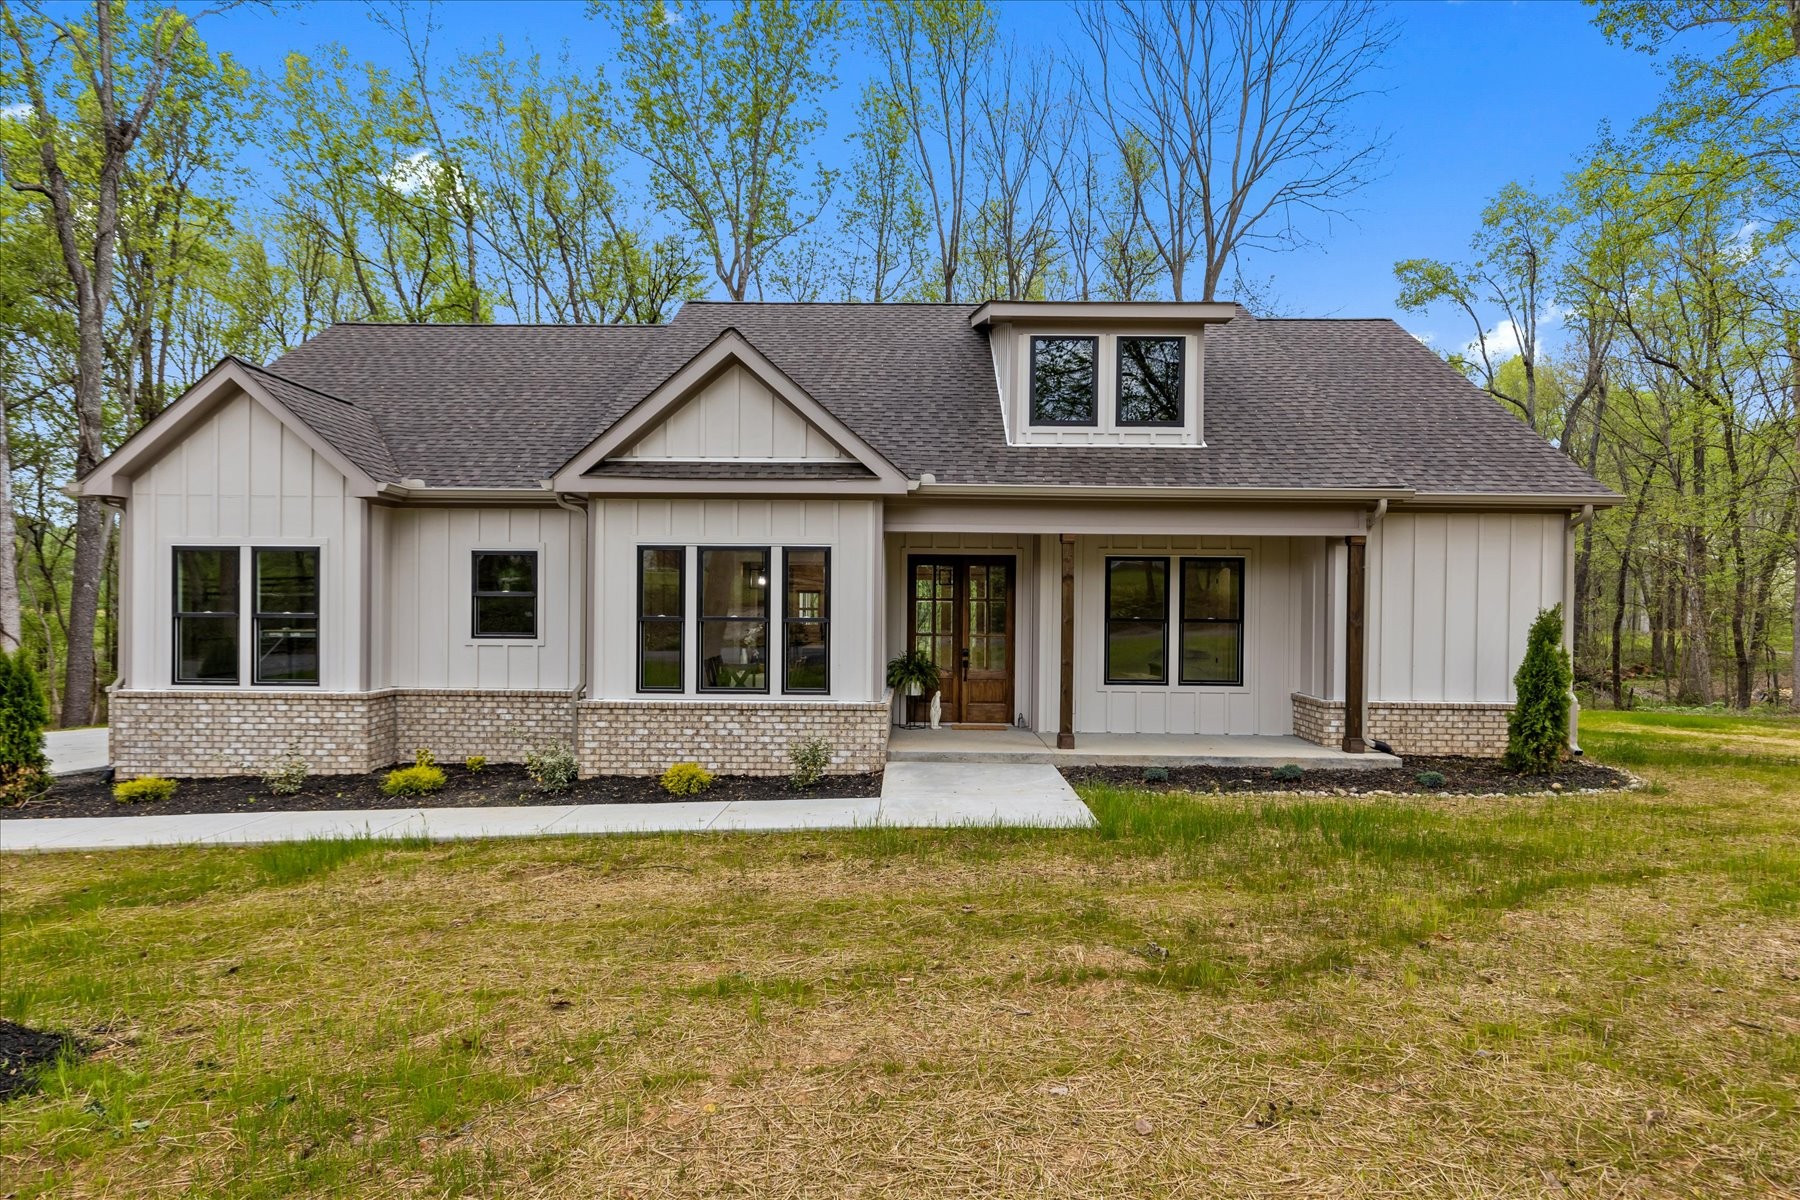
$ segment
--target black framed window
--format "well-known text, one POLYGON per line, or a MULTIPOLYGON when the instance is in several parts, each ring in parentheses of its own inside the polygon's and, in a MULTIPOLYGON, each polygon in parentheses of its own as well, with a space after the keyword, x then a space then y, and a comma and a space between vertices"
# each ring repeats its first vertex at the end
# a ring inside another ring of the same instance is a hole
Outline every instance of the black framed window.
POLYGON ((1243 681, 1244 558, 1207 557, 1181 559, 1180 683, 1210 685, 1241 685, 1243 681))
POLYGON ((1098 339, 1091 336, 1032 336, 1031 342, 1031 422, 1040 425, 1093 425, 1097 423, 1097 363, 1098 339))
POLYGON ((1106 683, 1159 684, 1167 683, 1168 599, 1168 559, 1146 557, 1106 558, 1105 599, 1106 622, 1105 677, 1106 683))
POLYGON ((537 637, 537 601, 538 555, 536 551, 474 551, 473 556, 472 635, 476 638, 528 639, 537 637))
POLYGON ((1149 426, 1178 426, 1183 420, 1185 339, 1181 337, 1122 337, 1117 338, 1118 376, 1117 421, 1120 425, 1149 426))
POLYGON ((239 581, 241 553, 238 547, 174 548, 174 679, 176 683, 235 684, 239 682, 239 581))
POLYGON ((769 688, 769 580, 770 550, 766 548, 702 548, 699 552, 698 688, 702 691, 767 692, 769 688))
POLYGON ((253 682, 261 685, 316 686, 320 681, 319 574, 319 549, 307 548, 257 548, 253 550, 253 633, 254 649, 253 682))
POLYGON ((685 547, 645 546, 639 550, 639 597, 638 690, 646 692, 680 692, 683 688, 683 644, 685 628, 685 574, 686 552, 685 547))
POLYGON ((783 691, 791 693, 827 693, 829 689, 829 550, 822 548, 787 548, 783 553, 784 638, 783 691))

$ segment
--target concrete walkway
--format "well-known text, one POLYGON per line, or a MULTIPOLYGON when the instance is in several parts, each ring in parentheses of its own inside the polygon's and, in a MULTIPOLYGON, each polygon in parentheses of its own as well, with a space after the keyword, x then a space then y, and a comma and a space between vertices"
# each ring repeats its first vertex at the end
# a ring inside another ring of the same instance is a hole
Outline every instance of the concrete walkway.
POLYGON ((79 850, 189 844, 251 844, 324 838, 424 836, 433 840, 551 835, 844 829, 870 826, 921 827, 1008 825, 1074 828, 1093 825, 1093 816, 1053 767, 1037 765, 982 766, 897 763, 888 766, 881 797, 854 799, 797 798, 768 801, 686 801, 670 803, 249 813, 0 820, 0 851, 79 850))
POLYGON ((49 731, 45 736, 46 751, 52 775, 62 775, 106 768, 109 764, 109 729, 102 727, 49 731))
POLYGON ((890 733, 889 762, 936 763, 1038 763, 1059 766, 1163 766, 1278 767, 1289 763, 1312 769, 1382 769, 1400 766, 1399 757, 1377 752, 1353 754, 1288 735, 1077 734, 1075 750, 1058 750, 1054 734, 1020 729, 980 730, 895 728, 890 733))

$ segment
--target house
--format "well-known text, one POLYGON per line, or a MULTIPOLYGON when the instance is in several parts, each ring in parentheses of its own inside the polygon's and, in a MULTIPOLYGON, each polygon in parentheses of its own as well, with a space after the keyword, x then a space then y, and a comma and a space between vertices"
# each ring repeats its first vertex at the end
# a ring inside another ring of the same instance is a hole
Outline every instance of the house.
POLYGON ((1067 748, 1096 733, 1293 735, 1356 753, 1379 739, 1403 753, 1498 753, 1528 625, 1538 610, 1569 598, 1574 529, 1614 496, 1389 320, 1264 320, 1224 303, 693 304, 656 327, 335 325, 266 367, 227 358, 78 485, 121 510, 121 672, 110 696, 114 761, 121 773, 232 774, 298 751, 317 772, 364 772, 430 747, 442 758, 518 759, 531 744, 572 742, 584 774, 649 773, 690 758, 730 772, 781 773, 790 744, 814 733, 832 742, 838 772, 881 767, 893 723, 918 716, 884 688, 885 661, 916 644, 943 666, 942 718, 962 726, 1026 727, 1067 748))

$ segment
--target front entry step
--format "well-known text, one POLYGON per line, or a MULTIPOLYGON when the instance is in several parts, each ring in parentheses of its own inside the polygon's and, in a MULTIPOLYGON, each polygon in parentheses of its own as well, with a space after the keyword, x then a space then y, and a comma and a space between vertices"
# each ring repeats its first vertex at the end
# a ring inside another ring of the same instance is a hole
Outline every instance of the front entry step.
POLYGON ((1199 736, 1139 734, 1077 734, 1074 750, 1057 750, 1054 735, 1009 728, 993 731, 950 729, 928 730, 897 728, 890 731, 888 762, 1001 764, 1012 763, 1062 766, 1201 766, 1271 768, 1290 764, 1317 769, 1391 769, 1401 766, 1400 757, 1374 752, 1354 754, 1316 744, 1292 735, 1199 736))

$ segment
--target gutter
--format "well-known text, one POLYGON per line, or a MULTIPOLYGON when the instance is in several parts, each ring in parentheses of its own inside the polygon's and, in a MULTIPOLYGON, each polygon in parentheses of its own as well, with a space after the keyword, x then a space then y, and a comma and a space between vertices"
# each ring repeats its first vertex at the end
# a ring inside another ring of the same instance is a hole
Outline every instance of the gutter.
POLYGON ((1304 503, 1407 500, 1416 495, 1410 488, 1272 488, 1113 486, 965 484, 940 484, 929 472, 921 477, 915 494, 922 498, 951 497, 1079 500, 1129 500, 1258 501, 1304 503))
POLYGON ((377 489, 377 499, 431 503, 530 503, 553 504, 560 503, 557 495, 544 484, 534 487, 498 488, 466 487, 431 487, 418 480, 409 480, 398 483, 382 482, 377 489))
POLYGON ((1409 507, 1448 507, 1466 509, 1525 508, 1546 509, 1589 509, 1615 506, 1624 502, 1624 497, 1605 491, 1598 493, 1488 493, 1464 492, 1440 493, 1415 493, 1404 501, 1409 507))
POLYGON ((592 581, 597 565, 592 561, 594 548, 592 536, 590 511, 584 499, 578 497, 573 500, 562 494, 554 494, 556 506, 581 517, 584 553, 581 586, 581 601, 579 647, 580 677, 574 694, 577 700, 585 697, 588 682, 591 677, 591 629, 594 616, 592 606, 592 581))

